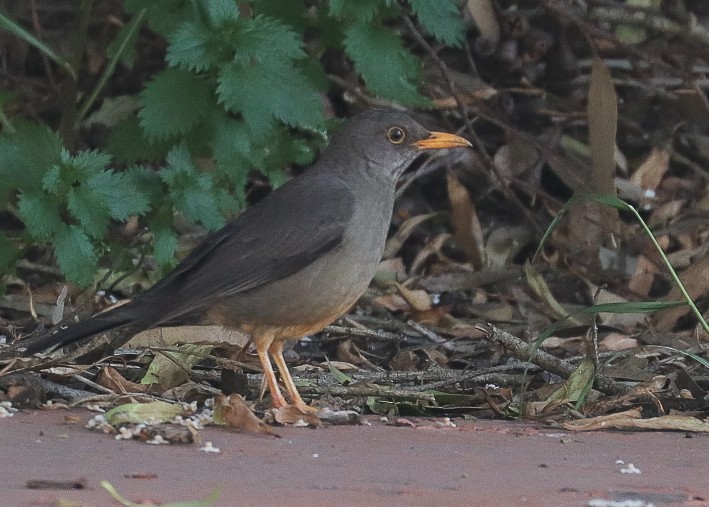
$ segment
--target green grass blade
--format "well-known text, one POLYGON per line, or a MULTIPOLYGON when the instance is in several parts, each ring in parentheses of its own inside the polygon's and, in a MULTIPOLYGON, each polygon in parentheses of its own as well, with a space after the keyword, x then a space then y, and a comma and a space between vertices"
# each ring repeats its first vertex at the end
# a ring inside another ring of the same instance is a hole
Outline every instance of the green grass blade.
POLYGON ((77 76, 75 71, 69 62, 58 54, 49 46, 37 38, 23 27, 7 16, 4 12, 0 11, 0 29, 4 29, 37 49, 60 66, 75 80, 77 76))

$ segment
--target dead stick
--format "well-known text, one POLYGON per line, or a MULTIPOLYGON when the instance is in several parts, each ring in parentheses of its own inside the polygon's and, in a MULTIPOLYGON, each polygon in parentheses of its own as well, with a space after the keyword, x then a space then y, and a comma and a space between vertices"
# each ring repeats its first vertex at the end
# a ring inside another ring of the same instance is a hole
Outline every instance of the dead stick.
MULTIPOLYGON (((489 324, 480 324, 475 327, 487 334, 488 338, 501 344, 516 357, 521 360, 532 362, 545 370, 567 378, 577 369, 571 364, 529 344, 509 333, 489 324)), ((629 387, 621 383, 615 381, 605 375, 597 374, 594 385, 601 391, 607 394, 620 394, 628 391, 629 387)))

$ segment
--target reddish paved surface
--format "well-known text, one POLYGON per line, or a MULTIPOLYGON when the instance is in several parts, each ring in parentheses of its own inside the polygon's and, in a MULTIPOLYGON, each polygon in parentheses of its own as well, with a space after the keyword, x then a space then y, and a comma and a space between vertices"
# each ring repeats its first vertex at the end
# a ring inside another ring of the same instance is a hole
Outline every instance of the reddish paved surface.
MULTIPOLYGON (((223 451, 219 454, 202 453, 197 446, 155 446, 133 441, 123 441, 64 422, 67 411, 23 411, 8 419, 0 419, 0 507, 52 505, 59 499, 72 499, 84 506, 119 506, 98 484, 106 479, 133 502, 173 502, 205 498, 216 485, 223 489, 216 506, 469 506, 584 506, 594 499, 637 499, 658 506, 709 506, 709 435, 686 435, 682 433, 570 433, 523 423, 497 422, 464 422, 457 428, 434 428, 431 421, 429 428, 390 427, 373 418, 371 427, 278 428, 281 438, 237 433, 221 428, 209 428, 200 434, 223 451), (35 490, 25 489, 30 479, 73 480, 86 480, 87 489, 70 491, 35 490), (617 460, 635 464, 642 474, 623 474, 617 460), (128 478, 137 474, 154 478, 128 478)), ((76 412, 84 423, 93 415, 87 411, 76 412)))

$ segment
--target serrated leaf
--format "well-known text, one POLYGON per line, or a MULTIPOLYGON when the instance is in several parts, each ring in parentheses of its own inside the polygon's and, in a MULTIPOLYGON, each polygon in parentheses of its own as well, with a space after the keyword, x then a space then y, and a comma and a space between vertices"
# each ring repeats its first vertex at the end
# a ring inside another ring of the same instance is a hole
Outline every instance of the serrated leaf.
POLYGON ((189 151, 185 145, 181 144, 168 154, 168 167, 160 172, 160 177, 167 185, 169 189, 169 194, 174 206, 189 220, 196 223, 201 223, 210 229, 216 229, 224 225, 225 221, 219 209, 211 175, 196 173, 189 151))
POLYGON ((241 113, 249 126, 257 135, 265 133, 269 128, 274 117, 291 126, 314 128, 321 125, 323 120, 321 98, 308 81, 295 67, 285 64, 275 66, 253 64, 249 65, 231 64, 223 67, 219 73, 217 93, 220 99, 229 109, 241 113))
POLYGON ((42 185, 42 189, 49 193, 57 194, 60 186, 62 182, 62 173, 60 165, 55 165, 46 172, 41 181, 42 185))
POLYGON ((62 147, 61 140, 58 135, 43 125, 26 122, 16 122, 14 135, 4 134, 0 136, 0 191, 5 192, 16 189, 23 191, 29 191, 40 188, 42 177, 47 170, 60 161, 60 154, 62 147))
POLYGON ((200 174, 196 178, 197 185, 191 185, 185 188, 181 192, 172 194, 172 199, 176 208, 184 214, 186 218, 196 223, 201 223, 210 230, 215 230, 225 225, 225 220, 220 212, 219 205, 212 187, 212 180, 210 176, 206 174, 200 174))
POLYGON ((54 238, 54 247, 55 257, 62 272, 72 281, 83 286, 88 285, 92 279, 97 267, 97 257, 92 244, 85 232, 78 226, 64 224, 57 232, 54 238))
POLYGON ((184 143, 183 143, 170 150, 166 158, 168 169, 162 170, 159 174, 161 178, 169 185, 176 182, 172 175, 176 176, 181 173, 191 173, 195 171, 193 160, 188 148, 184 143))
POLYGON ((139 189, 146 197, 148 202, 157 206, 164 197, 164 187, 156 169, 140 166, 131 166, 122 173, 126 179, 130 182, 132 186, 139 189))
POLYGON ((382 4, 381 0, 359 0, 355 1, 349 0, 329 0, 329 15, 341 19, 351 17, 362 22, 370 22, 379 10, 382 4))
POLYGON ((67 201, 67 206, 72 215, 79 221, 83 230, 89 235, 95 238, 101 238, 105 233, 108 227, 109 222, 108 211, 106 206, 99 196, 92 192, 86 186, 82 185, 75 188, 71 188, 68 194, 67 201))
POLYGON ((234 185, 238 191, 243 189, 246 183, 249 170, 255 165, 252 161, 254 157, 252 150, 252 143, 249 130, 244 121, 230 119, 225 115, 221 115, 214 119, 212 124, 214 129, 212 151, 219 170, 225 174, 234 185))
POLYGON ((370 90, 379 95, 397 100, 408 105, 424 106, 429 104, 428 100, 419 94, 414 84, 419 78, 419 61, 404 49, 400 37, 392 31, 383 27, 367 24, 357 23, 346 31, 344 44, 347 52, 365 81, 370 90))
POLYGON ((70 172, 74 179, 71 183, 75 182, 80 183, 86 178, 105 169, 109 164, 111 160, 110 155, 96 150, 85 150, 72 155, 66 150, 62 150, 61 156, 65 171, 70 172))
POLYGON ((136 186, 130 178, 123 174, 110 171, 102 171, 88 179, 83 186, 84 186, 103 203, 109 215, 113 219, 122 221, 128 219, 132 215, 140 215, 148 211, 150 205, 148 197, 141 188, 136 186))
POLYGON ((53 235, 64 225, 60 217, 59 208, 57 200, 41 192, 35 193, 22 193, 19 198, 18 211, 29 233, 35 238, 44 240, 48 239, 53 235))
POLYGON ((420 24, 429 32, 440 41, 450 46, 460 47, 463 39, 465 27, 461 13, 459 9, 458 0, 408 0, 408 1, 420 24))
POLYGON ((212 46, 213 30, 201 23, 194 23, 188 22, 181 25, 170 39, 170 45, 168 49, 166 58, 169 64, 173 66, 180 66, 184 68, 198 72, 209 69, 218 62, 217 54, 212 46))
POLYGON ((212 106, 212 88, 206 80, 190 72, 180 69, 168 68, 156 75, 141 94, 141 102, 143 109, 139 112, 140 124, 149 138, 159 140, 184 134, 193 128, 208 112, 212 106))
POLYGON ((233 0, 205 0, 207 13, 213 26, 217 26, 226 21, 237 19, 239 16, 239 11, 236 2, 233 0))
POLYGON ((178 245, 178 239, 172 228, 171 222, 167 220, 161 215, 158 215, 149 221, 148 225, 153 234, 153 254, 155 261, 158 265, 164 267, 174 265, 174 258, 178 245))
POLYGON ((247 63, 253 59, 258 62, 267 60, 276 65, 283 61, 302 58, 305 54, 302 48, 303 44, 302 38, 287 26, 274 19, 263 16, 259 16, 253 19, 239 19, 237 34, 234 38, 234 46, 236 50, 236 61, 247 63))

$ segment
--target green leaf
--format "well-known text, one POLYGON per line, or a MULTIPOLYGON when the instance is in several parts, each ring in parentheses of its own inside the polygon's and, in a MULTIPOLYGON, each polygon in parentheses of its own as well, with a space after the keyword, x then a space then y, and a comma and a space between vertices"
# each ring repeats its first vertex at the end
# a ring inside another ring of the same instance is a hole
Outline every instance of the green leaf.
POLYGON ((92 244, 85 232, 78 226, 64 224, 57 232, 54 238, 54 250, 57 263, 64 274, 71 280, 83 286, 89 285, 97 268, 97 257, 92 244))
POLYGON ((174 258, 178 245, 178 239, 172 228, 171 221, 166 218, 163 214, 158 214, 148 222, 149 227, 153 234, 153 253, 155 261, 160 267, 165 267, 174 265, 174 258))
POLYGON ((139 12, 131 21, 123 26, 114 40, 108 46, 106 50, 106 55, 110 60, 119 59, 124 66, 130 69, 132 68, 135 57, 136 44, 140 30, 139 29, 142 22, 142 17, 139 12))
POLYGON ((170 422, 177 416, 183 414, 184 410, 180 404, 167 402, 158 400, 146 403, 128 403, 114 407, 105 414, 105 418, 108 423, 114 425, 125 424, 127 423, 132 424, 147 423, 148 421, 165 422, 170 422))
POLYGON ((82 184, 84 180, 99 172, 104 171, 111 162, 111 158, 109 154, 100 152, 97 150, 90 150, 82 151, 72 155, 66 150, 62 150, 62 172, 67 174, 68 178, 67 183, 71 185, 82 184))
POLYGON ((287 26, 274 19, 263 16, 259 16, 251 20, 241 19, 238 25, 238 32, 234 39, 234 46, 236 50, 236 62, 248 63, 252 60, 259 62, 267 61, 276 66, 287 60, 304 58, 305 54, 302 48, 303 44, 301 37, 287 26))
POLYGON ((236 2, 233 0, 206 0, 206 9, 212 25, 216 27, 227 21, 234 20, 239 17, 239 11, 236 2))
POLYGON ((17 189, 27 191, 39 189, 41 185, 41 180, 45 172, 54 165, 60 162, 62 145, 61 140, 58 135, 43 125, 26 122, 18 122, 15 126, 15 133, 11 135, 0 135, 0 192, 6 192, 17 189))
POLYGON ((457 0, 407 0, 421 25, 440 41, 450 46, 460 47, 462 43, 465 28, 457 0))
POLYGON ((217 64, 219 55, 213 46, 213 40, 214 34, 213 29, 201 23, 183 23, 170 39, 170 44, 166 58, 169 64, 173 66, 179 66, 189 70, 198 72, 206 70, 217 64))
MULTIPOLYGON (((361 22, 370 22, 378 12, 382 4, 381 0, 329 0, 329 15, 341 19, 343 19, 351 17, 361 22)), ((436 0, 433 3, 440 1, 436 0)))
POLYGON ((241 113, 249 126, 258 135, 263 135, 269 128, 274 117, 291 126, 315 128, 323 123, 322 102, 319 95, 313 88, 310 83, 295 67, 284 64, 276 66, 254 64, 250 65, 231 64, 223 67, 219 73, 217 93, 220 99, 229 109, 241 113))
POLYGON ((46 240, 50 238, 60 230, 64 224, 61 220, 58 203, 56 199, 42 192, 35 192, 31 193, 22 193, 19 197, 18 211, 29 233, 36 239, 46 240))
POLYGON ((148 211, 150 204, 148 196, 134 182, 130 177, 122 173, 115 173, 111 171, 102 171, 88 179, 82 186, 86 188, 102 202, 112 219, 123 221, 134 215, 141 215, 148 211))
POLYGON ((328 368, 336 381, 337 382, 342 385, 348 385, 353 383, 353 379, 349 376, 344 373, 335 366, 330 360, 326 358, 328 368))
POLYGON ((184 134, 193 128, 207 113, 213 105, 212 96, 212 88, 206 80, 192 73, 181 69, 169 68, 156 75, 141 94, 141 102, 143 109, 139 112, 140 124, 149 138, 153 140, 159 140, 184 134))
POLYGON ((257 158, 252 151, 253 142, 250 136, 250 132, 244 121, 231 119, 224 115, 220 115, 212 121, 212 127, 214 131, 212 151, 217 164, 218 170, 225 174, 234 185, 238 193, 242 191, 247 181, 248 173, 252 167, 261 165, 253 162, 257 158))
POLYGON ((186 145, 182 144, 169 152, 167 159, 168 167, 160 172, 160 177, 168 186, 171 199, 176 209, 183 213, 188 220, 201 223, 210 229, 216 229, 223 226, 225 222, 224 218, 220 212, 217 200, 215 196, 217 192, 213 188, 213 180, 209 174, 201 174, 196 172, 186 145))
POLYGON ((131 166, 122 173, 134 188, 139 189, 146 197, 147 201, 157 207, 164 199, 164 189, 162 181, 157 170, 148 167, 138 166, 131 166))
POLYGON ((67 202, 67 206, 72 215, 79 221, 83 230, 89 235, 94 238, 101 238, 105 233, 108 227, 109 222, 108 211, 106 206, 99 196, 92 192, 86 186, 82 185, 69 191, 67 202))
POLYGON ((404 49, 400 37, 392 31, 382 27, 369 24, 358 23, 354 25, 346 31, 345 48, 369 88, 376 94, 397 100, 405 104, 416 106, 424 106, 429 105, 428 100, 417 92, 414 82, 418 81, 420 69, 418 60, 404 49))

